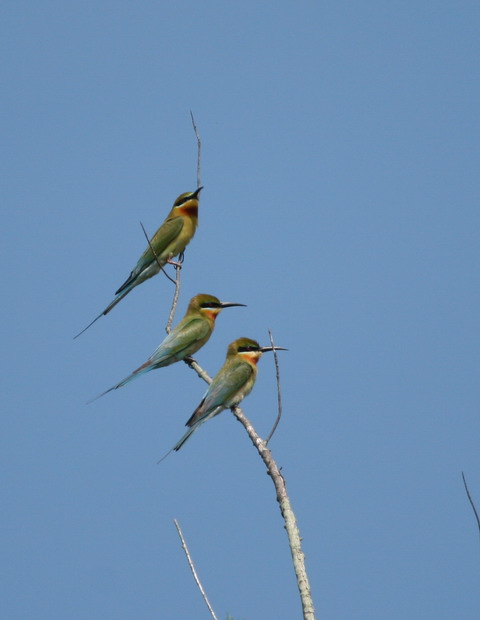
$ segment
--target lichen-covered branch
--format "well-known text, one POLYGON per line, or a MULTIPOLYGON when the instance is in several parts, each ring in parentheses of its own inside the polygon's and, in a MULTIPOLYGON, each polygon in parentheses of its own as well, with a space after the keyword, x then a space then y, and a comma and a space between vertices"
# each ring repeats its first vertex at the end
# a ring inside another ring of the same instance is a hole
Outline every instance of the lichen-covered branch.
POLYGON ((294 514, 287 491, 285 481, 266 443, 257 433, 251 423, 239 407, 234 407, 233 412, 238 421, 243 425, 264 463, 275 487, 278 502, 285 525, 301 600, 304 619, 314 620, 315 614, 308 577, 305 565, 305 560, 301 545, 301 538, 294 514))

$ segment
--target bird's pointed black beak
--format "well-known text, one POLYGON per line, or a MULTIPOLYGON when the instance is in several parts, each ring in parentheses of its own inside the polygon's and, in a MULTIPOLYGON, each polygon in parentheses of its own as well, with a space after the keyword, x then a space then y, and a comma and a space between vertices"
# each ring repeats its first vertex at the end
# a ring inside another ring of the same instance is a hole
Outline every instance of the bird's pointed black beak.
POLYGON ((223 308, 239 306, 242 307, 246 307, 246 305, 241 303, 231 302, 221 302, 221 307, 223 308))
POLYGON ((198 196, 200 192, 203 188, 203 186, 201 186, 191 194, 193 198, 198 198, 198 196))
POLYGON ((262 353, 269 351, 277 350, 281 350, 288 351, 288 349, 286 348, 281 347, 277 346, 271 347, 273 346, 269 346, 267 347, 261 347, 261 349, 260 349, 262 353))

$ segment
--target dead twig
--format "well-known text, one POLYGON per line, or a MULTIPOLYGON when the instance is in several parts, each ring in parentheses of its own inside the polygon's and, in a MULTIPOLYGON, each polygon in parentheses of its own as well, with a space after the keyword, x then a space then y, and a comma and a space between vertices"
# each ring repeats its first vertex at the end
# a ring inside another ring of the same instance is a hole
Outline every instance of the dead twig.
MULTIPOLYGON (((180 275, 181 265, 183 261, 183 251, 179 258, 178 265, 175 266, 176 272, 176 276, 174 281, 167 273, 166 275, 170 280, 176 284, 169 316, 166 327, 167 334, 170 333, 172 326, 178 302, 180 291, 180 275)), ((195 120, 192 111, 190 111, 191 118, 193 127, 197 142, 197 189, 201 184, 201 179, 200 175, 201 167, 201 140, 195 120)))
POLYGON ((160 269, 169 280, 175 284, 175 290, 172 305, 166 327, 165 328, 168 335, 170 333, 178 300, 180 289, 180 278, 181 264, 175 265, 176 275, 175 280, 167 273, 161 264, 157 255, 149 239, 145 229, 142 222, 139 222, 141 226, 150 248, 160 269))
POLYGON ((282 414, 282 401, 280 385, 280 378, 278 358, 273 339, 272 334, 270 328, 268 331, 271 345, 273 348, 273 354, 276 372, 277 395, 278 411, 277 417, 270 433, 265 441, 265 445, 267 445, 275 432, 280 421, 282 414))
POLYGON ((192 111, 190 111, 191 118, 194 131, 196 136, 197 142, 197 189, 201 184, 201 140, 195 120, 192 111))
POLYGON ((175 269, 176 273, 175 284, 175 290, 172 302, 171 311, 170 309, 169 317, 167 322, 166 329, 168 335, 171 331, 180 292, 180 282, 181 266, 176 266, 175 269))
POLYGON ((475 505, 472 499, 466 480, 466 479, 464 474, 462 470, 462 477, 467 497, 473 510, 475 517, 479 534, 480 536, 480 519, 475 505))
MULTIPOLYGON (((177 305, 180 294, 180 271, 182 267, 183 259, 183 251, 178 260, 179 265, 175 265, 175 280, 168 275, 164 269, 163 271, 168 278, 175 284, 175 291, 173 294, 172 307, 170 308, 170 312, 165 330, 168 335, 171 331, 174 317, 177 310, 177 305)), ((201 159, 202 143, 195 120, 193 116, 193 113, 190 109, 190 116, 192 120, 193 130, 197 139, 197 187, 200 187, 200 173, 201 159)), ((149 241, 150 248, 153 249, 149 241)))
POLYGON ((166 272, 159 259, 154 249, 151 244, 150 240, 147 234, 142 222, 140 220, 140 224, 151 251, 154 256, 157 263, 160 269, 169 280, 175 284, 175 280, 166 272))
POLYGON ((186 543, 181 529, 177 519, 174 519, 174 523, 181 541, 182 547, 185 553, 187 560, 195 581, 206 604, 213 619, 218 620, 216 615, 210 603, 203 587, 201 583, 192 560, 186 543))

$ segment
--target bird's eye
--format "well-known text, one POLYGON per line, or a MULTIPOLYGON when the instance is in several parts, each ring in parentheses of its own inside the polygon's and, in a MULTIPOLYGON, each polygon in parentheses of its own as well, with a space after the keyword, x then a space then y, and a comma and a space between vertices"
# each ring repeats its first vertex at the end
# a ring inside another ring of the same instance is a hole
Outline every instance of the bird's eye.
POLYGON ((259 349, 259 347, 251 345, 249 345, 247 346, 239 347, 238 351, 241 352, 247 352, 258 351, 259 349))
POLYGON ((218 308, 222 306, 219 303, 215 302, 205 302, 200 304, 201 308, 218 308))

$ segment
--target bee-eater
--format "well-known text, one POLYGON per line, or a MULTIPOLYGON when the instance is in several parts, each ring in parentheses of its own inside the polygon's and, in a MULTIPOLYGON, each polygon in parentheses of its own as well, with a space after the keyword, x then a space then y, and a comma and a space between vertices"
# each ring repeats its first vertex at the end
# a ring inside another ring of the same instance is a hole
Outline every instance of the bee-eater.
POLYGON ((86 327, 73 338, 76 338, 84 332, 102 316, 107 314, 135 287, 158 273, 164 265, 183 252, 195 233, 198 222, 199 193, 204 188, 200 186, 197 190, 181 194, 176 200, 170 212, 164 222, 156 232, 127 279, 118 289, 112 302, 86 327))
POLYGON ((144 364, 143 364, 124 379, 95 398, 93 400, 121 387, 145 373, 157 368, 165 367, 182 360, 198 351, 209 339, 214 329, 216 318, 223 308, 237 306, 245 306, 244 304, 220 301, 217 297, 206 294, 198 294, 190 300, 185 316, 157 348, 144 364))
POLYGON ((223 410, 239 404, 251 391, 255 383, 257 375, 257 363, 264 352, 274 350, 287 350, 276 346, 261 347, 255 340, 243 337, 236 340, 228 346, 226 359, 223 366, 213 379, 204 397, 185 425, 190 428, 170 451, 178 451, 189 438, 204 422, 217 415, 223 410))

